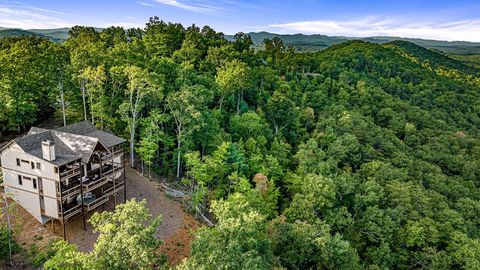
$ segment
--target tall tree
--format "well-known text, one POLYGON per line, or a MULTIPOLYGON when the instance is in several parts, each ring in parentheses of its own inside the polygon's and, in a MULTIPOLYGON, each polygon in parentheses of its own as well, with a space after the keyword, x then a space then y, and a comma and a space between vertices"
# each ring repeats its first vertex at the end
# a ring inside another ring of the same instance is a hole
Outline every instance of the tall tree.
POLYGON ((136 133, 138 122, 142 117, 141 111, 145 104, 145 97, 150 93, 156 92, 158 96, 161 92, 160 89, 160 85, 155 73, 150 73, 147 71, 135 66, 127 66, 123 71, 128 81, 124 92, 126 99, 119 107, 118 111, 124 118, 126 120, 129 133, 130 149, 130 166, 134 168, 135 156, 134 149, 135 143, 136 133))
POLYGON ((234 94, 238 95, 237 96, 237 105, 236 107, 237 115, 240 114, 240 103, 243 97, 244 91, 249 87, 250 83, 249 73, 250 69, 244 62, 237 60, 233 60, 225 63, 217 72, 216 81, 220 88, 220 101, 219 108, 221 112, 223 102, 226 96, 234 94))
POLYGON ((180 175, 182 151, 186 141, 192 133, 194 131, 199 128, 199 121, 201 118, 201 109, 203 101, 201 97, 197 96, 196 93, 201 93, 205 87, 199 86, 184 86, 177 92, 173 92, 168 95, 166 99, 167 107, 169 108, 170 114, 174 120, 177 143, 177 164, 176 175, 178 179, 180 175))

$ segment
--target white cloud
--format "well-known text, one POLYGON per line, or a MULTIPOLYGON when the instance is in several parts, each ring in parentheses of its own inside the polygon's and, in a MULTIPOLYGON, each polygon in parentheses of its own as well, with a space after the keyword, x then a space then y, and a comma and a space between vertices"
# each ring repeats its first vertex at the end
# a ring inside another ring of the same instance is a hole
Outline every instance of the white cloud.
POLYGON ((187 3, 187 1, 173 0, 154 0, 156 3, 175 7, 198 13, 214 13, 219 10, 219 8, 212 5, 205 4, 198 1, 190 1, 190 3, 187 3))
POLYGON ((56 16, 62 13, 51 10, 48 10, 29 6, 25 6, 18 3, 15 5, 0 5, 0 27, 15 28, 29 29, 36 28, 56 28, 70 26, 75 25, 66 21, 56 16))
POLYGON ((138 1, 136 2, 143 6, 154 6, 154 4, 144 2, 140 1, 138 1))
POLYGON ((379 36, 391 36, 417 38, 444 40, 480 41, 480 18, 443 22, 426 21, 396 17, 367 16, 360 18, 348 20, 327 20, 305 21, 286 23, 272 24, 262 28, 262 30, 273 31, 283 33, 295 33, 318 34, 356 37, 379 36))

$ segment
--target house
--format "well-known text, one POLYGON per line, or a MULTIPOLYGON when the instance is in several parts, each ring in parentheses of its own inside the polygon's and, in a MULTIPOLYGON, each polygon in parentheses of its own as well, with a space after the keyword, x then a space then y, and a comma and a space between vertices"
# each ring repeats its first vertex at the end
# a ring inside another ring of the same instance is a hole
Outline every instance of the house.
POLYGON ((75 124, 51 130, 32 127, 27 135, 7 143, 0 151, 0 164, 3 174, 5 190, 17 203, 25 209, 42 224, 57 220, 61 222, 65 239, 65 224, 67 220, 78 214, 82 214, 85 230, 85 214, 96 209, 111 199, 116 203, 117 194, 122 191, 126 200, 125 177, 125 162, 123 146, 125 140, 107 132, 99 130, 90 123, 86 121, 75 124))

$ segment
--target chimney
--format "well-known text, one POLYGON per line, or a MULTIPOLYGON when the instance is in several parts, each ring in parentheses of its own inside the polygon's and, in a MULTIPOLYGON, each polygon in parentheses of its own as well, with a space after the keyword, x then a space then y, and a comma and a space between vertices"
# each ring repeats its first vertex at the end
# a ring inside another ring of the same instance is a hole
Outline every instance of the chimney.
POLYGON ((48 140, 42 142, 42 151, 43 157, 45 160, 52 161, 56 159, 55 152, 55 145, 53 141, 48 140))

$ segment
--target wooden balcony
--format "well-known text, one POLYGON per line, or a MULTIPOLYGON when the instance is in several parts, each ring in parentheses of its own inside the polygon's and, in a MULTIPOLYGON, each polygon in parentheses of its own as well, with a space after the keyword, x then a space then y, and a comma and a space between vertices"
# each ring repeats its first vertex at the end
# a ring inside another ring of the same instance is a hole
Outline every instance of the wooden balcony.
POLYGON ((84 193, 85 192, 89 192, 98 188, 106 184, 110 181, 109 178, 109 176, 108 175, 96 180, 89 180, 89 181, 82 184, 84 193))
POLYGON ((95 155, 92 156, 91 159, 93 162, 97 162, 98 163, 101 161, 107 161, 117 157, 125 155, 124 154, 124 150, 122 149, 120 149, 113 152, 114 153, 109 153, 101 156, 95 155))
POLYGON ((59 216, 61 219, 62 215, 65 220, 81 212, 82 206, 83 205, 79 204, 72 207, 67 210, 65 210, 62 214, 60 211, 59 216))
MULTIPOLYGON (((80 183, 77 184, 73 186, 68 188, 69 189, 62 190, 61 195, 63 200, 65 200, 73 196, 77 196, 80 192, 80 190, 81 186, 80 183)), ((57 196, 58 198, 60 194, 57 194, 57 196)))
POLYGON ((116 185, 114 186, 109 187, 108 189, 104 190, 104 195, 108 196, 113 195, 114 195, 114 192, 119 192, 117 191, 123 190, 124 186, 123 180, 122 182, 116 183, 116 185))
POLYGON ((75 167, 61 172, 60 175, 60 179, 63 180, 71 177, 76 176, 80 174, 80 167, 75 167))
POLYGON ((93 210, 99 206, 100 206, 108 201, 109 199, 107 195, 105 195, 101 197, 96 199, 96 200, 87 204, 84 204, 84 210, 88 212, 93 210))

